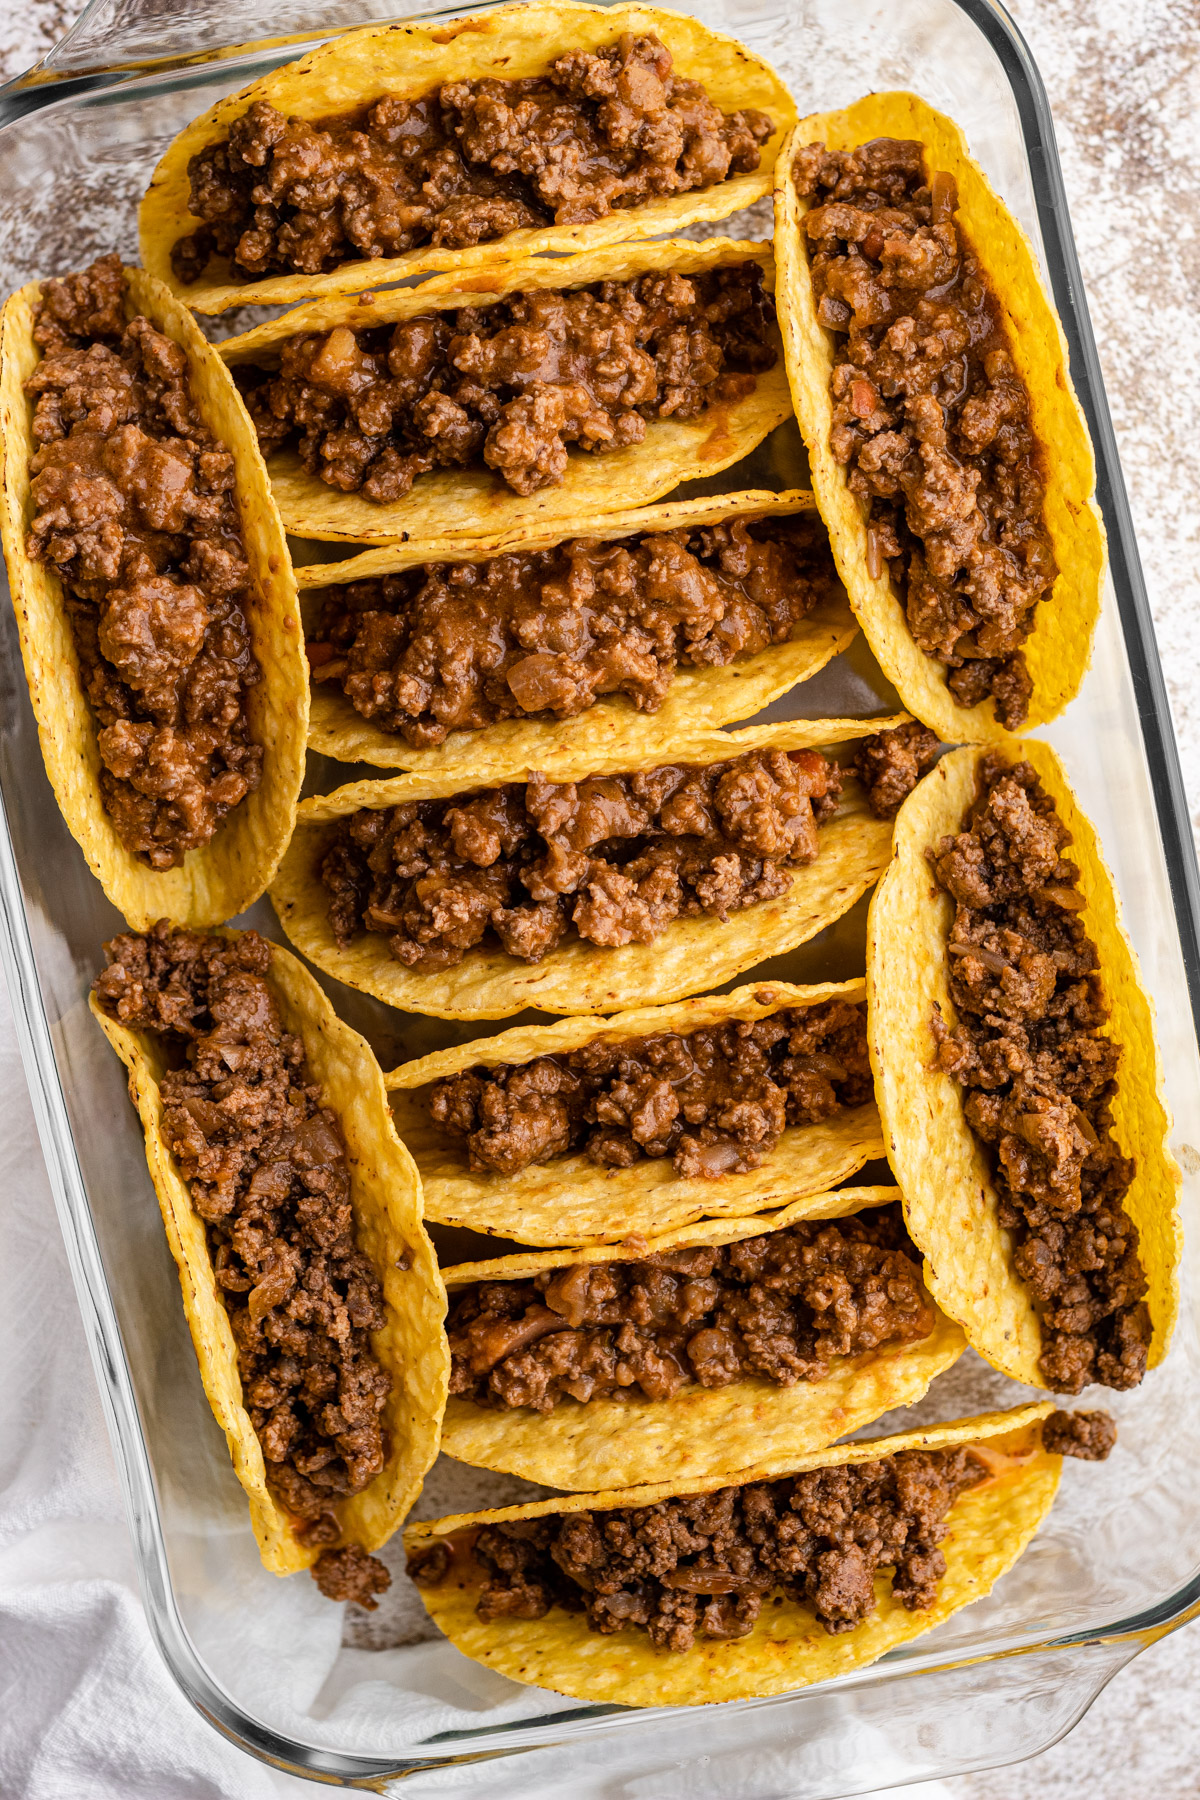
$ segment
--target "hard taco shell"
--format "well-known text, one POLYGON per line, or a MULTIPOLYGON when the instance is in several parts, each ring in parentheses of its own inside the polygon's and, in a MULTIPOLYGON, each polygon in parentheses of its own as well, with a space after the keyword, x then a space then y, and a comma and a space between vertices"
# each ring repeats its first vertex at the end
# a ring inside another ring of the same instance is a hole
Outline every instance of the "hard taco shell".
MULTIPOLYGON (((750 453, 793 410, 782 353, 774 367, 756 375, 754 391, 740 401, 713 405, 693 419, 660 418, 648 421, 644 441, 601 455, 571 450, 563 481, 527 496, 518 495, 487 467, 445 468, 418 477, 410 493, 395 501, 377 504, 359 492, 343 494, 304 470, 295 452, 283 449, 269 460, 272 488, 287 531, 306 539, 424 545, 446 539, 469 539, 477 550, 487 550, 511 534, 551 528, 562 537, 592 534, 603 514, 655 501, 688 479, 714 476, 750 453)), ((565 260, 532 258, 489 264, 455 281, 434 279, 418 287, 312 302, 218 346, 229 365, 269 366, 285 339, 342 325, 357 331, 439 311, 492 304, 520 291, 579 288, 604 280, 626 281, 646 273, 696 274, 733 264, 760 263, 768 290, 774 289, 774 265, 769 244, 716 238, 703 243, 676 241, 605 246, 565 260)), ((780 344, 775 326, 768 341, 780 344)))
MULTIPOLYGON (((867 957, 868 1035, 888 1158, 902 1190, 908 1230, 925 1257, 925 1281, 941 1308, 962 1325, 973 1348, 1006 1375, 1044 1388, 1038 1362, 1042 1339, 1037 1310, 1014 1266, 1010 1234, 998 1223, 998 1200, 987 1157, 964 1115, 961 1087, 936 1066, 931 1020, 935 1004, 951 1026, 956 1019, 947 976, 947 937, 954 914, 952 898, 937 887, 925 855, 943 836, 957 834, 975 793, 981 749, 965 747, 943 758, 912 793, 897 816, 891 864, 871 901, 867 957)), ((1183 1243, 1177 1209, 1182 1174, 1166 1143, 1171 1126, 1154 1032, 1154 1014, 1095 830, 1080 809, 1055 751, 1040 741, 1013 742, 1013 759, 1031 762, 1073 840, 1067 854, 1080 871, 1084 926, 1097 947, 1103 991, 1112 1013, 1104 1032, 1123 1046, 1112 1108, 1115 1140, 1137 1167, 1124 1204, 1138 1231, 1153 1329, 1148 1366, 1155 1367, 1166 1354, 1178 1312, 1178 1272, 1183 1243)))
MULTIPOLYGON (((939 1312, 932 1330, 923 1340, 833 1360, 826 1378, 785 1387, 762 1378, 742 1379, 715 1390, 690 1382, 669 1400, 597 1398, 584 1404, 564 1397, 547 1416, 530 1409, 485 1408, 460 1395, 448 1398, 441 1449, 464 1462, 570 1490, 621 1488, 668 1475, 672 1480, 729 1475, 740 1467, 802 1455, 856 1431, 893 1408, 914 1403, 967 1346, 961 1330, 939 1312)), ((474 1282, 528 1279, 544 1270, 569 1264, 635 1259, 678 1248, 729 1243, 786 1228, 799 1220, 838 1218, 900 1198, 895 1188, 847 1188, 802 1199, 772 1215, 704 1224, 652 1238, 645 1246, 534 1253, 453 1267, 443 1271, 452 1302, 456 1290, 474 1282)))
POLYGON ((457 275, 481 265, 549 252, 581 252, 603 244, 670 233, 690 224, 724 218, 769 193, 772 167, 784 134, 795 118, 795 105, 774 70, 736 41, 679 12, 634 5, 603 7, 559 3, 508 6, 448 23, 374 26, 346 33, 212 106, 174 139, 156 169, 138 215, 144 266, 198 313, 217 313, 238 305, 290 303, 311 296, 357 292, 436 270, 457 275), (171 265, 172 246, 202 223, 190 210, 189 159, 227 136, 231 127, 255 102, 266 101, 287 116, 322 121, 364 109, 385 95, 407 100, 421 96, 452 80, 519 79, 548 73, 555 59, 570 51, 597 51, 615 44, 624 33, 656 35, 672 53, 676 75, 699 81, 724 113, 752 107, 769 114, 776 128, 754 173, 735 175, 707 189, 655 198, 588 224, 521 229, 493 242, 459 250, 426 245, 393 258, 351 261, 325 274, 291 274, 240 282, 214 266, 195 284, 180 284, 171 265))
POLYGON ((918 649, 889 575, 869 573, 864 515, 831 451, 832 404, 829 385, 838 339, 816 320, 803 219, 809 203, 798 196, 791 172, 798 149, 816 142, 843 151, 883 136, 922 142, 928 170, 951 173, 958 184, 957 224, 973 248, 999 304, 1016 368, 1028 391, 1033 432, 1044 452, 1045 520, 1060 570, 1051 595, 1036 608, 1034 629, 1023 648, 1033 688, 1025 729, 1053 720, 1076 694, 1090 661, 1105 553, 1104 529, 1094 500, 1095 464, 1087 428, 1068 374, 1066 342, 1056 313, 1044 290, 1035 253, 1026 235, 972 159, 959 126, 912 93, 872 93, 843 111, 808 116, 789 135, 777 163, 775 195, 779 319, 796 413, 809 454, 813 485, 853 607, 876 658, 908 708, 945 741, 993 741, 1005 736, 990 699, 965 709, 946 686, 945 666, 918 649))
MULTIPOLYGON (((405 1517, 435 1456, 448 1379, 449 1358, 443 1328, 445 1293, 435 1256, 422 1224, 419 1176, 391 1123, 380 1071, 365 1041, 342 1022, 310 973, 286 950, 272 944, 270 979, 286 1029, 302 1037, 309 1070, 339 1121, 346 1145, 357 1241, 381 1278, 388 1323, 371 1337, 373 1350, 394 1381, 383 1413, 388 1463, 364 1490, 335 1506, 344 1539, 371 1551, 385 1542, 405 1517)), ((243 1403, 234 1337, 214 1272, 205 1229, 163 1134, 160 1082, 166 1063, 154 1034, 132 1031, 103 1012, 92 997, 92 1012, 129 1072, 129 1091, 145 1131, 147 1157, 183 1295, 183 1302, 206 1394, 228 1444, 235 1471, 247 1495, 253 1528, 265 1567, 281 1576, 311 1566, 321 1549, 304 1547, 294 1535, 289 1516, 267 1488, 262 1450, 243 1403)))
POLYGON ((653 1505, 675 1497, 711 1492, 729 1484, 728 1475, 590 1494, 441 1519, 407 1528, 404 1541, 411 1556, 440 1539, 451 1539, 453 1561, 444 1581, 419 1589, 433 1621, 463 1654, 512 1679, 591 1701, 638 1706, 695 1705, 779 1694, 849 1673, 942 1623, 963 1607, 983 1597, 1016 1561, 1048 1513, 1058 1484, 1062 1459, 1041 1449, 1040 1421, 1052 1410, 1049 1402, 765 1463, 735 1473, 739 1485, 862 1462, 910 1449, 934 1449, 966 1443, 982 1444, 995 1475, 961 1495, 951 1511, 943 1549, 947 1566, 931 1608, 910 1613, 893 1597, 887 1577, 876 1576, 877 1610, 848 1632, 829 1636, 810 1609, 778 1594, 768 1599, 749 1636, 733 1641, 702 1640, 686 1651, 659 1650, 641 1630, 604 1635, 589 1631, 585 1617, 556 1607, 542 1619, 479 1619, 475 1609, 485 1577, 469 1552, 476 1530, 486 1524, 551 1515, 653 1505))
MULTIPOLYGON (((660 742, 665 756, 680 734, 754 716, 790 689, 813 676, 852 642, 858 628, 844 594, 813 609, 787 641, 744 656, 723 667, 679 666, 663 705, 653 714, 638 713, 626 696, 607 695, 574 721, 575 738, 601 749, 609 735, 637 717, 647 738, 660 742)), ((534 718, 507 718, 479 731, 455 731, 439 746, 423 749, 410 746, 399 733, 385 731, 361 715, 334 683, 312 683, 308 744, 315 750, 345 762, 436 773, 473 760, 481 749, 534 767, 562 741, 563 720, 534 718)), ((662 504, 608 515, 588 534, 609 542, 622 537, 690 529, 727 520, 786 516, 815 509, 811 494, 797 491, 780 494, 752 492, 662 504)), ((368 579, 433 562, 480 562, 505 552, 529 552, 551 548, 575 536, 554 528, 521 535, 488 551, 446 543, 436 552, 430 547, 395 546, 366 552, 335 565, 318 564, 296 570, 300 590, 368 579)), ((316 624, 316 608, 307 595, 300 603, 307 623, 316 624)))
MULTIPOLYGON (((797 870, 786 893, 722 920, 705 916, 677 918, 653 942, 606 949, 575 938, 565 939, 536 964, 521 963, 498 948, 475 947, 456 965, 433 973, 410 970, 392 957, 382 937, 362 933, 343 949, 334 937, 318 868, 341 819, 362 808, 383 809, 405 801, 441 798, 529 778, 529 767, 480 754, 470 770, 465 764, 443 777, 405 776, 357 782, 302 804, 292 840, 270 894, 281 924, 295 947, 324 972, 399 1009, 445 1018, 497 1018, 530 1008, 566 1014, 620 1011, 640 1003, 661 1003, 718 986, 754 964, 797 947, 843 914, 877 880, 890 852, 891 822, 876 820, 850 786, 842 810, 820 829, 820 851, 815 861, 797 870)), ((669 762, 701 764, 730 758, 759 747, 786 750, 838 744, 903 722, 903 715, 887 720, 799 721, 732 732, 707 732, 676 741, 669 758, 644 754, 636 720, 598 755, 579 741, 567 720, 559 754, 542 762, 542 771, 550 780, 567 781, 669 762)))
POLYGON ((697 1219, 741 1217, 827 1190, 885 1153, 874 1102, 842 1110, 817 1124, 786 1129, 764 1166, 714 1180, 676 1176, 669 1158, 643 1159, 626 1169, 602 1168, 579 1152, 530 1166, 513 1176, 469 1170, 465 1149, 440 1132, 429 1116, 422 1092, 432 1083, 480 1065, 523 1064, 545 1055, 564 1054, 590 1043, 620 1041, 665 1032, 687 1034, 730 1019, 753 1020, 785 1008, 814 1006, 836 999, 865 1004, 864 981, 801 986, 778 982, 752 984, 731 992, 602 1018, 570 1018, 546 1025, 523 1026, 437 1052, 404 1065, 385 1076, 396 1124, 421 1173, 426 1218, 536 1245, 582 1245, 618 1242, 632 1233, 649 1236, 693 1224, 697 1219))
POLYGON ((32 406, 23 389, 41 359, 32 334, 41 284, 32 282, 9 298, 0 317, 0 527, 26 675, 46 769, 62 814, 108 897, 133 927, 143 930, 163 915, 197 928, 222 922, 249 907, 267 887, 290 836, 305 762, 309 686, 298 603, 287 546, 252 425, 222 360, 202 336, 190 314, 161 284, 138 269, 125 269, 127 316, 143 315, 187 354, 189 391, 205 425, 234 456, 236 496, 252 583, 243 605, 261 679, 246 692, 250 736, 265 747, 261 784, 228 814, 210 841, 172 869, 155 872, 125 848, 103 803, 95 721, 81 684, 78 658, 59 576, 49 564, 30 560, 24 547, 31 518, 32 406))

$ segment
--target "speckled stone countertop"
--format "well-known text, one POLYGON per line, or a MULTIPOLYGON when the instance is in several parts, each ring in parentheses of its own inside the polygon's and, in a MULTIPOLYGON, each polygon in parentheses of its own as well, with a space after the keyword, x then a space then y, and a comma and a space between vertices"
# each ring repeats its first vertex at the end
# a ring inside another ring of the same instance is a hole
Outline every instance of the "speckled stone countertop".
MULTIPOLYGON (((1010 9, 1040 65, 1054 111, 1074 227, 1143 559, 1179 742, 1195 834, 1200 842, 1200 695, 1193 677, 1200 651, 1200 439, 1195 398, 1200 375, 1200 0, 1010 0, 1010 9)), ((1133 1781, 1161 1800, 1196 1800, 1200 1784, 1200 1627, 1166 1637, 1118 1675, 1080 1724, 1058 1746, 1025 1764, 935 1785, 938 1795, 975 1800, 1120 1800, 1133 1781)), ((62 32, 77 9, 69 0, 11 0, 0 8, 0 79, 31 65, 62 32)))

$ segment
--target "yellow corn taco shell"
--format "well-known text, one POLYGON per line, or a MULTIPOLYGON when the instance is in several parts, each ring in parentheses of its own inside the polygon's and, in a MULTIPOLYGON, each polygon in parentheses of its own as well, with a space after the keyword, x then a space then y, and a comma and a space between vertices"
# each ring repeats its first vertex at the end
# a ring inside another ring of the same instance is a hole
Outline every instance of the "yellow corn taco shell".
MULTIPOLYGON (((1044 1388, 1038 1364, 1042 1338, 1037 1310, 1013 1265, 1010 1235, 997 1221, 997 1198, 987 1158, 966 1119, 959 1084, 936 1067, 931 1018, 936 1003, 950 1025, 956 1021, 947 975, 947 940, 954 904, 932 879, 925 854, 943 835, 956 833, 975 793, 981 750, 966 748, 944 757, 909 797, 897 818, 892 862, 870 905, 867 954, 868 1036, 888 1156, 903 1193, 909 1233, 924 1255, 926 1283, 942 1309, 962 1325, 973 1347, 1004 1374, 1044 1388)), ((1183 1244, 1177 1210, 1181 1174, 1167 1143, 1171 1122, 1164 1095, 1153 1012, 1094 828, 1081 811, 1056 753, 1042 741, 1013 742, 1014 758, 1031 762, 1072 838, 1068 855, 1080 871, 1084 926, 1097 947, 1102 983, 1111 1014, 1105 1033, 1123 1046, 1113 1110, 1115 1140, 1137 1167, 1124 1204, 1138 1231, 1153 1329, 1148 1366, 1156 1366, 1166 1354, 1178 1312, 1178 1271, 1183 1244)))
MULTIPOLYGON (((380 1072, 366 1041, 342 1022, 312 976, 287 950, 272 945, 270 979, 286 1029, 302 1037, 309 1070, 339 1121, 346 1147, 357 1241, 381 1278, 388 1323, 371 1337, 373 1350, 394 1381, 382 1415, 389 1452, 384 1468, 362 1492, 337 1504, 344 1540, 374 1550, 389 1538, 408 1511, 436 1454, 450 1363, 444 1334, 445 1290, 422 1221, 419 1176, 391 1124, 380 1072)), ((130 1030, 100 1010, 93 997, 91 1010, 129 1072, 130 1093, 144 1127, 147 1156, 181 1289, 202 1382, 249 1503, 251 1522, 265 1567, 282 1576, 310 1566, 321 1552, 297 1541, 288 1516, 266 1486, 264 1456, 243 1403, 234 1338, 212 1265, 205 1229, 164 1137, 159 1082, 166 1066, 154 1035, 130 1030)))
MULTIPOLYGON (((662 707, 652 714, 638 713, 627 696, 606 695, 575 721, 575 734, 599 751, 611 734, 638 717, 647 742, 659 743, 665 757, 681 733, 751 717, 821 669, 852 642, 858 628, 844 594, 813 609, 786 643, 769 646, 723 667, 679 666, 662 707)), ((512 717, 477 731, 455 731, 441 745, 421 750, 363 717, 334 683, 312 684, 309 726, 309 747, 338 760, 434 774, 475 759, 481 748, 536 768, 562 739, 562 720, 512 717)), ((663 504, 605 516, 591 534, 607 542, 631 535, 685 530, 726 520, 786 516, 815 509, 811 494, 798 491, 776 495, 752 492, 663 504)), ((296 571, 300 589, 317 588, 393 573, 432 561, 481 562, 505 551, 531 552, 551 548, 573 536, 556 529, 528 534, 487 551, 446 544, 439 554, 405 545, 367 552, 335 565, 314 565, 296 571)), ((302 613, 315 624, 316 607, 302 599, 302 613)))
POLYGON ((1005 736, 989 700, 965 709, 946 686, 944 666, 919 650, 889 576, 869 573, 863 515, 830 448, 832 405, 829 386, 837 339, 816 320, 803 218, 809 204, 797 195, 791 172, 797 150, 816 141, 842 151, 883 136, 922 142, 928 170, 951 173, 958 183, 957 224, 977 255, 1002 313, 1015 365, 1029 393, 1032 429, 1045 455, 1045 521, 1060 571, 1051 595, 1035 611, 1036 624, 1023 649, 1033 688, 1025 730, 1054 719, 1077 693, 1090 660, 1105 552, 1104 528, 1093 498, 1096 469, 1087 428, 1068 374, 1066 342, 1056 313, 1044 289, 1034 249, 973 158, 959 126, 912 93, 871 94, 843 111, 806 117, 790 134, 777 165, 775 194, 779 316, 796 413, 809 453, 813 484, 854 610, 880 665, 908 708, 947 742, 1000 740, 1005 736))
MULTIPOLYGON (((960 1328, 939 1312, 927 1338, 833 1361, 826 1379, 784 1387, 761 1378, 740 1380, 718 1390, 688 1383, 670 1400, 600 1398, 584 1404, 564 1397, 547 1416, 531 1408, 488 1409, 458 1395, 448 1398, 441 1449, 461 1461, 572 1491, 632 1486, 669 1473, 672 1480, 727 1475, 741 1467, 803 1455, 850 1434, 895 1407, 914 1403, 967 1346, 960 1328)), ((652 1238, 645 1247, 515 1255, 444 1270, 451 1301, 457 1288, 480 1281, 525 1280, 546 1269, 571 1264, 634 1259, 687 1246, 724 1244, 782 1229, 806 1218, 837 1218, 900 1199, 896 1188, 846 1188, 800 1200, 774 1215, 692 1227, 652 1238)))
MULTIPOLYGON (((878 878, 888 860, 892 822, 874 819, 850 782, 839 813, 820 829, 820 853, 814 862, 797 870, 786 893, 721 920, 708 916, 677 918, 652 942, 609 949, 568 937, 532 966, 486 946, 471 949, 456 966, 430 973, 411 970, 392 957, 383 938, 365 934, 341 948, 331 929, 319 865, 341 819, 362 808, 383 809, 406 801, 441 798, 528 778, 529 766, 482 756, 440 778, 409 775, 351 783, 328 796, 307 799, 298 810, 296 829, 270 894, 281 925, 296 948, 325 973, 402 1010, 446 1018, 499 1018, 531 1008, 564 1014, 620 1011, 641 1003, 661 1003, 717 987, 756 963, 796 947, 846 912, 878 878)), ((785 750, 838 744, 902 722, 903 717, 868 721, 799 721, 732 732, 706 732, 675 742, 669 762, 698 764, 723 760, 760 747, 785 750)), ((540 771, 555 782, 658 765, 664 758, 645 755, 635 721, 598 754, 579 742, 568 720, 557 756, 544 760, 540 771)))
POLYGON ((704 1218, 738 1218, 830 1189, 885 1152, 874 1103, 844 1109, 815 1125, 787 1128, 766 1163, 758 1169, 713 1180, 676 1176, 669 1158, 643 1159, 627 1169, 602 1168, 579 1152, 530 1166, 513 1176, 470 1171, 465 1150, 442 1133, 430 1118, 422 1093, 430 1084, 478 1066, 528 1063, 543 1055, 564 1054, 594 1042, 618 1042, 668 1031, 685 1035, 730 1019, 754 1020, 786 1008, 816 1006, 835 999, 865 1004, 865 983, 861 980, 801 986, 778 982, 752 984, 729 993, 627 1012, 610 1018, 570 1018, 546 1025, 523 1026, 430 1054, 384 1075, 398 1131, 413 1155, 421 1174, 426 1218, 530 1244, 579 1246, 674 1230, 704 1218))
POLYGON ((213 106, 175 138, 156 169, 138 217, 143 264, 199 313, 218 313, 237 305, 289 303, 309 296, 352 293, 433 271, 464 272, 486 264, 549 252, 576 252, 619 241, 664 235, 689 224, 725 218, 769 193, 774 160, 797 111, 775 71, 736 41, 680 13, 637 5, 598 7, 560 2, 551 4, 513 5, 447 23, 375 26, 347 33, 213 106), (392 258, 350 261, 325 274, 294 273, 245 283, 212 265, 199 282, 180 284, 171 265, 171 248, 202 223, 189 209, 188 161, 206 147, 227 138, 231 127, 256 102, 266 101, 287 116, 322 121, 364 109, 383 97, 415 99, 452 80, 519 79, 547 74, 555 60, 569 51, 600 51, 627 34, 654 34, 671 51, 676 75, 701 82, 723 113, 755 108, 772 117, 775 133, 763 147, 758 170, 694 192, 660 197, 588 224, 521 229, 487 244, 456 250, 429 245, 392 258))
POLYGON ((262 678, 246 693, 250 734, 265 749, 260 786, 227 815, 210 842, 173 869, 155 872, 124 847, 102 802, 95 722, 81 684, 78 660, 59 575, 47 564, 31 561, 24 548, 31 517, 32 406, 23 389, 41 358, 31 333, 41 285, 33 282, 9 298, 0 317, 0 527, 27 679, 46 769, 65 820, 108 897, 134 928, 145 928, 163 915, 196 927, 220 923, 250 906, 268 886, 291 833, 304 768, 308 705, 307 670, 296 589, 286 543, 252 425, 224 365, 184 307, 142 270, 125 270, 127 316, 140 313, 187 353, 189 391, 206 426, 235 458, 235 487, 245 553, 253 576, 243 607, 262 678))
POLYGON ((582 1495, 479 1513, 453 1516, 409 1527, 404 1538, 411 1556, 440 1539, 450 1539, 454 1559, 444 1581, 419 1589, 431 1618, 460 1651, 501 1675, 586 1700, 638 1706, 693 1705, 774 1695, 847 1674, 939 1625, 963 1607, 985 1596, 1021 1554, 1051 1508, 1062 1459, 1041 1449, 1040 1423, 1052 1407, 1043 1403, 786 1459, 773 1459, 732 1477, 740 1484, 863 1462, 909 1449, 934 1449, 961 1444, 981 1444, 994 1476, 958 1497, 942 1547, 947 1566, 931 1608, 910 1613, 893 1596, 886 1576, 876 1577, 877 1610, 848 1632, 829 1636, 810 1609, 780 1595, 768 1600, 750 1634, 736 1641, 700 1641, 687 1651, 658 1650, 644 1632, 632 1629, 609 1636, 591 1632, 583 1616, 555 1608, 540 1620, 501 1618, 485 1623, 475 1611, 484 1577, 469 1552, 480 1526, 524 1518, 652 1505, 676 1497, 711 1492, 729 1484, 727 1475, 582 1495))
MULTIPOLYGON (((757 375, 753 392, 732 404, 715 404, 693 419, 650 419, 643 442, 601 455, 571 449, 564 480, 529 496, 518 495, 487 467, 446 468, 418 477, 410 493, 391 503, 377 504, 360 493, 341 493, 304 470, 293 450, 279 451, 268 464, 275 497, 287 531, 312 540, 425 544, 432 540, 468 538, 483 551, 511 533, 553 528, 561 536, 585 535, 605 513, 655 501, 684 481, 716 475, 751 452, 793 410, 782 353, 774 367, 757 375)), ((604 280, 630 280, 644 273, 673 272, 688 275, 752 261, 762 265, 768 290, 775 285, 770 245, 716 238, 701 244, 685 241, 610 245, 564 260, 531 258, 488 265, 456 282, 432 281, 419 287, 312 302, 218 346, 229 364, 269 366, 283 341, 303 333, 328 331, 338 324, 360 330, 465 305, 486 306, 523 290, 580 288, 604 280)))

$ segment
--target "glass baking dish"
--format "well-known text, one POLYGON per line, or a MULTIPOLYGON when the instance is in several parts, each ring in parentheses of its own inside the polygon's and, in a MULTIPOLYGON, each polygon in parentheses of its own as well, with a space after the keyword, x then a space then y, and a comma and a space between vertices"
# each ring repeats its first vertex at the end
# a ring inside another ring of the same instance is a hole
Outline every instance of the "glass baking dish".
MULTIPOLYGON (((1200 1611, 1200 1431, 1190 1399, 1200 1381, 1196 1257, 1199 1153, 1189 1140, 1199 1121, 1197 873, 1158 657, 1067 215, 1049 111, 1039 76, 1007 14, 982 0, 703 0, 693 10, 774 61, 804 110, 840 105, 875 87, 911 86, 963 123, 974 151, 1040 248, 1070 344, 1072 370, 1096 443, 1112 570, 1092 670, 1070 714, 1049 731, 1104 839, 1157 1010, 1185 1189, 1188 1253, 1182 1318, 1170 1357, 1138 1393, 1107 1399, 1121 1420, 1121 1448, 1103 1468, 1068 1467, 1057 1506, 1033 1546, 991 1597, 864 1672, 775 1700, 690 1711, 583 1706, 493 1677, 436 1639, 402 1574, 380 1619, 346 1621, 304 1581, 278 1582, 260 1567, 241 1495, 201 1389, 137 1129, 118 1068, 85 1008, 102 941, 119 926, 58 816, 41 764, 10 608, 0 613, 0 942, 35 1109, 125 1493, 149 1623, 174 1680, 214 1727, 252 1754, 300 1776, 380 1792, 532 1792, 753 1800, 816 1800, 1003 1763, 1038 1752, 1071 1727, 1117 1669, 1146 1644, 1200 1611)), ((212 0, 94 0, 70 35, 36 71, 0 94, 0 278, 4 291, 114 248, 136 257, 135 204, 168 138, 198 112, 333 28, 319 1, 239 6, 235 22, 212 0)), ((893 700, 862 643, 772 711, 776 717, 888 710, 893 700)), ((480 1029, 406 1018, 328 983, 347 1016, 370 1037, 385 1065, 480 1029)), ((946 1418, 1019 1399, 1022 1392, 969 1356, 936 1383, 918 1416, 946 1418)), ((801 980, 862 970, 863 907, 773 972, 801 980)), ((419 1504, 422 1516, 515 1497, 522 1485, 442 1461, 419 1504)), ((722 486, 780 485, 797 446, 785 433, 722 486)), ((313 759, 310 792, 347 780, 347 770, 313 759)), ((340 8, 336 30, 379 16, 378 0, 340 8)), ((749 236, 769 229, 761 210, 734 225, 749 236)), ((265 902, 247 920, 278 936, 265 902)))

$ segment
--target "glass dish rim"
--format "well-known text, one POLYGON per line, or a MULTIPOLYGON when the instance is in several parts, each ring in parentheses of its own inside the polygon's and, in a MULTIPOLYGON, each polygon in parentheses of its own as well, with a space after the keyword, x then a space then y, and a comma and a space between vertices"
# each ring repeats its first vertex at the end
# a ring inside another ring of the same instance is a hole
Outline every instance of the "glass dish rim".
MULTIPOLYGON (((573 1737, 648 1726, 679 1708, 580 1707, 539 1720, 437 1734, 427 1741, 430 1755, 387 1758, 324 1750, 286 1737, 245 1712, 211 1675, 191 1642, 175 1602, 157 1508, 154 1479, 72 1135, 37 972, 7 817, 0 794, 0 959, 8 984, 18 1042, 108 1429, 113 1440, 149 1627, 159 1653, 183 1695, 223 1736, 251 1755, 294 1776, 356 1786, 549 1746, 559 1725, 571 1725, 573 1737)), ((951 0, 995 53, 1016 104, 1044 249, 1047 275, 1069 348, 1072 378, 1091 431, 1097 466, 1097 498, 1107 527, 1109 563, 1152 789, 1194 1025, 1200 1041, 1200 875, 1192 845, 1190 819, 1151 614, 1073 235, 1051 113, 1041 74, 1015 22, 997 0, 951 0)), ((1132 1617, 1062 1635, 1019 1634, 988 1648, 884 1661, 833 1682, 769 1699, 736 1703, 741 1709, 776 1707, 802 1698, 971 1664, 1086 1645, 1135 1643, 1137 1650, 1200 1614, 1199 1575, 1172 1595, 1132 1617)), ((23 75, 0 90, 0 129, 18 128, 21 117, 50 105, 103 104, 108 96, 126 98, 131 84, 148 96, 159 83, 186 87, 189 66, 204 80, 217 52, 59 77, 50 62, 40 82, 23 75)), ((317 30, 221 57, 222 64, 251 71, 279 64, 286 46, 315 44, 343 33, 317 30)), ((491 9, 499 0, 470 6, 448 5, 417 16, 423 20, 491 9)))

